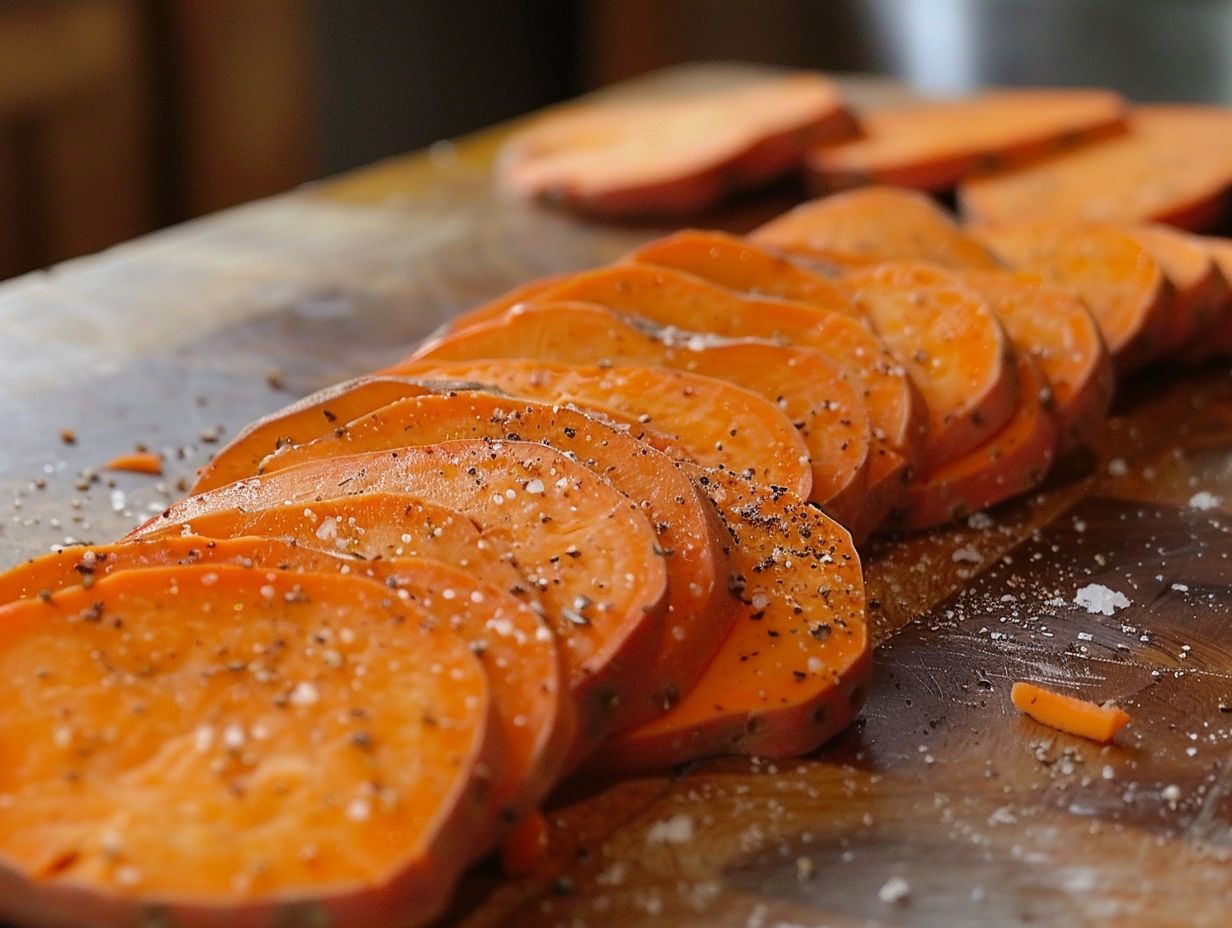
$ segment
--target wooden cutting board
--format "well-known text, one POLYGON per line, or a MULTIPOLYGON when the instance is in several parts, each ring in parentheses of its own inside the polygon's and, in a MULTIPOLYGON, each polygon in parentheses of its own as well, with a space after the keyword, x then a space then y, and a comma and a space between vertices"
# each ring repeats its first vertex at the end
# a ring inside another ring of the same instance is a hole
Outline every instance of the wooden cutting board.
MULTIPOLYGON (((1195 373, 1148 372, 1125 389, 1101 453, 1067 459, 1043 491, 953 529, 872 545, 865 560, 878 637, 875 683, 860 722, 817 756, 773 763, 728 759, 698 765, 676 776, 570 787, 555 802, 551 858, 530 878, 506 881, 487 863, 470 876, 447 923, 468 926, 921 926, 1046 925, 1219 926, 1232 924, 1232 381, 1226 364, 1195 373), (1015 679, 1048 680, 1097 700, 1114 696, 1135 718, 1115 746, 1101 747, 1048 731, 1017 715, 1007 695, 1015 679), (1093 615, 1073 603, 1077 591, 1091 582, 1122 592, 1132 604, 1111 616, 1093 615)), ((8 564, 70 539, 110 540, 167 503, 216 444, 251 419, 315 388, 388 363, 449 315, 531 277, 610 261, 663 229, 601 226, 493 197, 489 166, 507 126, 168 231, 0 286, 0 562, 8 564), (163 478, 108 474, 98 465, 139 443, 167 452, 169 472, 163 478)), ((622 89, 636 95, 748 79, 749 69, 693 65, 622 89)), ((706 218, 705 223, 741 232, 792 203, 800 192, 787 186, 706 218)), ((883 83, 851 81, 851 92, 867 102, 902 94, 883 83)))

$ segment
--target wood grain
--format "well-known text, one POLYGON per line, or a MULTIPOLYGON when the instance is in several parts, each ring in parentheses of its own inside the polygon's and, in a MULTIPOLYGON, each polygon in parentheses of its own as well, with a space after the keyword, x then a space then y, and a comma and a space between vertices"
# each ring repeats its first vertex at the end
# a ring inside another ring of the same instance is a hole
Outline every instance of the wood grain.
MULTIPOLYGON (((486 863, 471 876, 448 923, 469 926, 731 926, 1226 925, 1232 905, 1232 406, 1232 381, 1225 365, 1195 373, 1150 372, 1125 391, 1100 455, 1067 459, 1045 489, 966 526, 872 545, 866 562, 879 639, 875 687, 860 722, 816 757, 774 763, 725 758, 662 777, 613 785, 571 784, 553 803, 553 852, 539 871, 522 881, 505 881, 486 863), (1014 712, 1007 693, 1014 679, 1043 680, 1095 699, 1116 697, 1135 717, 1116 744, 1104 748, 1045 730, 1014 712), (1095 581, 1126 593, 1133 605, 1111 617, 1091 615, 1073 603, 1078 588, 1095 581), (656 825, 670 820, 693 839, 670 844, 656 825), (1220 498, 1213 510, 1189 504, 1199 490, 1220 498)), ((8 439, 0 463, 0 561, 11 562, 71 537, 109 540, 178 493, 175 482, 208 456, 212 439, 313 388, 385 364, 450 314, 535 275, 607 262, 661 229, 593 226, 567 216, 492 199, 489 170, 502 129, 228 212, 0 287, 0 422, 8 439), (168 478, 88 473, 138 441, 168 453, 168 478)), ((795 191, 782 189, 707 219, 738 231, 790 202, 795 191)), ((698 67, 657 77, 657 86, 739 79, 739 71, 698 67)))

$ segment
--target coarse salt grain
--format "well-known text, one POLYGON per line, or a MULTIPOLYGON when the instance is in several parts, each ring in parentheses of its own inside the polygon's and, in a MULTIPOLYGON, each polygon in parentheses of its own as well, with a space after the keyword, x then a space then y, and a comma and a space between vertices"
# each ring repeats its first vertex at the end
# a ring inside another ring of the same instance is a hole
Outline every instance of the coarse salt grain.
POLYGON ((1122 593, 1100 584, 1090 584, 1077 591, 1074 600, 1075 604, 1085 609, 1089 614, 1099 614, 1110 616, 1120 609, 1129 607, 1131 603, 1127 597, 1122 593))
POLYGON ((676 815, 671 818, 654 823, 649 830, 646 837, 647 843, 680 844, 688 843, 694 836, 694 825, 693 820, 689 815, 681 813, 676 815))
POLYGON ((1188 507, 1203 511, 1214 509, 1220 506, 1221 502, 1221 498, 1207 491, 1201 491, 1192 495, 1188 502, 1188 507))

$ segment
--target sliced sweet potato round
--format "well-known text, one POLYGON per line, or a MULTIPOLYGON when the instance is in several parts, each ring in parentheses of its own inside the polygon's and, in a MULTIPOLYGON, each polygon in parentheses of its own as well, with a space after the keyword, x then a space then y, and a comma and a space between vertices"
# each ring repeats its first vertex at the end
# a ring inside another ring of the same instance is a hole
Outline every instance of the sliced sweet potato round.
POLYGON ((729 592, 725 536, 696 487, 671 459, 623 431, 567 407, 470 391, 452 395, 425 396, 402 399, 351 421, 337 431, 303 445, 285 447, 265 461, 266 474, 312 460, 451 440, 484 438, 541 442, 572 455, 634 501, 653 525, 667 574, 667 624, 654 659, 643 671, 644 685, 625 696, 629 711, 647 717, 674 703, 694 683, 733 621, 735 604, 729 592))
POLYGON ((869 679, 871 650, 860 561, 844 529, 802 501, 758 487, 732 474, 697 471, 697 477, 726 521, 732 537, 732 558, 738 569, 743 612, 699 682, 681 702, 653 720, 610 738, 592 760, 594 768, 627 773, 659 769, 705 756, 732 753, 765 756, 794 756, 814 750, 848 724, 862 703, 869 679))
POLYGON ((510 137, 498 155, 498 184, 506 191, 524 197, 552 202, 600 216, 680 215, 705 209, 734 190, 753 188, 795 169, 808 145, 823 139, 845 135, 852 129, 837 85, 819 74, 799 73, 717 90, 682 95, 648 102, 588 102, 550 113, 510 137))
POLYGON ((1195 231, 1211 226, 1224 211, 1226 193, 1232 181, 1232 166, 1225 154, 1232 146, 1232 113, 1221 107, 1155 105, 1132 108, 1127 133, 1076 148, 1059 157, 970 179, 959 186, 959 200, 966 219, 987 225, 1032 219, 1131 222, 1161 222, 1195 231))
POLYGON ((399 363, 397 370, 443 378, 466 371, 476 379, 512 395, 591 410, 629 427, 634 435, 669 455, 746 473, 754 480, 788 488, 807 497, 811 489, 812 474, 806 444, 779 407, 750 391, 710 377, 656 367, 571 365, 515 359, 462 360, 458 361, 414 360, 399 363))
POLYGON ((844 295, 829 279, 784 256, 765 250, 747 239, 717 231, 690 229, 651 242, 631 252, 626 261, 685 272, 727 288, 754 296, 764 296, 805 303, 834 312, 850 313, 850 306, 844 295))
POLYGON ((1157 262, 1173 288, 1168 324, 1162 331, 1159 353, 1163 358, 1170 358, 1210 325, 1232 298, 1228 280, 1208 249, 1195 237, 1164 225, 1148 224, 1128 226, 1128 231, 1157 262))
POLYGON ((1159 264, 1135 238, 1123 228, 1109 224, 1044 220, 982 226, 972 231, 1014 269, 1038 273, 1046 280, 1072 289, 1083 299, 1095 318, 1119 372, 1131 372, 1158 356, 1169 335, 1171 288, 1159 264))
POLYGON ((1058 430, 1050 411, 1051 393, 1037 363, 1028 352, 1018 355, 1020 389, 1018 407, 1009 422, 985 443, 958 459, 909 483, 903 498, 901 514, 895 522, 903 530, 920 530, 960 518, 1025 492, 1040 483, 1048 473, 1056 453, 1058 430))
POLYGON ((987 300, 967 288, 947 283, 918 283, 909 263, 888 263, 850 272, 839 279, 851 299, 867 316, 883 342, 908 371, 928 410, 921 469, 934 469, 960 457, 995 433, 1010 418, 1017 402, 1017 382, 1013 347, 987 300))
MULTIPOLYGON (((1232 294, 1213 319, 1195 335, 1179 354, 1179 359, 1187 363, 1200 363, 1216 357, 1232 355, 1232 294)), ((1226 280, 1232 283, 1232 239, 1208 236, 1195 236, 1194 240, 1209 253, 1226 280)))
POLYGON ((1001 264, 983 244, 967 235, 946 212, 924 194, 898 188, 877 186, 862 188, 806 202, 755 230, 749 237, 754 244, 849 267, 903 260, 927 261, 951 268, 995 268, 1001 264))
MULTIPOLYGON (((680 329, 737 338, 765 338, 816 350, 860 381, 874 434, 910 461, 915 459, 922 407, 904 371, 848 305, 844 312, 829 312, 815 305, 775 299, 751 299, 691 274, 657 267, 629 264, 577 274, 543 293, 542 300, 596 303, 621 314, 680 329)), ((456 331, 492 318, 464 315, 453 321, 448 331, 456 331)))
POLYGON ((503 761, 490 719, 490 696, 484 671, 461 637, 421 622, 423 614, 374 582, 332 574, 297 574, 219 564, 128 570, 42 599, 24 600, 0 608, 0 647, 6 672, 0 680, 0 744, 7 763, 0 765, 0 915, 22 924, 132 926, 156 917, 179 924, 230 926, 300 921, 399 925, 424 923, 439 913, 480 834, 491 827, 490 781, 503 761), (333 650, 318 644, 328 634, 333 650))
POLYGON ((1048 89, 998 90, 960 99, 923 102, 871 109, 860 115, 861 137, 814 147, 804 165, 810 181, 817 190, 831 190, 870 184, 882 184, 936 191, 950 188, 967 175, 1054 154, 1061 154, 1081 142, 1110 135, 1124 128, 1125 104, 1117 94, 1099 89, 1048 89))
POLYGON ((625 715, 640 709, 624 697, 639 685, 662 636, 665 614, 666 571, 650 524, 637 506, 600 476, 552 448, 519 441, 451 441, 434 445, 314 461, 275 473, 245 480, 178 502, 131 533, 136 538, 170 524, 191 523, 211 511, 312 503, 357 493, 404 492, 453 508, 467 515, 482 528, 502 530, 522 571, 540 598, 552 629, 562 644, 571 691, 579 709, 582 737, 592 738, 621 726, 625 715))
POLYGON ((347 555, 371 562, 387 559, 426 557, 446 562, 481 575, 485 581, 535 605, 537 600, 524 574, 517 567, 507 534, 500 530, 482 531, 459 511, 399 492, 374 492, 313 501, 310 505, 296 504, 274 505, 256 510, 220 509, 196 515, 190 523, 164 525, 149 536, 163 538, 186 532, 218 539, 240 536, 262 536, 287 541, 303 547, 347 555))
POLYGON ((339 422, 345 422, 366 410, 401 397, 433 392, 432 386, 404 378, 389 376, 376 376, 343 382, 302 399, 246 427, 200 470, 191 492, 198 493, 253 475, 261 459, 282 444, 299 442, 312 437, 339 422))
POLYGON ((869 421, 861 391, 842 371, 816 351, 759 340, 737 340, 642 325, 637 327, 596 304, 572 302, 534 302, 523 304, 501 318, 446 335, 419 348, 412 357, 418 359, 461 360, 491 358, 519 358, 577 364, 639 364, 672 368, 728 381, 760 395, 780 408, 797 428, 806 446, 812 473, 811 500, 827 507, 841 521, 860 505, 871 436, 869 421))

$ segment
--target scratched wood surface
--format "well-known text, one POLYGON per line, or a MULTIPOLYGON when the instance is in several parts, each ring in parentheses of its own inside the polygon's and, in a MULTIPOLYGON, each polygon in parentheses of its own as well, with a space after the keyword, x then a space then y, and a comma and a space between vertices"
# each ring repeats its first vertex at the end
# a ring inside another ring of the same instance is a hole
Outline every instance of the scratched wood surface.
MULTIPOLYGON (((514 882, 482 864, 468 879, 447 922, 463 926, 756 926, 1228 925, 1232 915, 1232 379, 1225 364, 1196 372, 1156 371, 1127 384, 1100 452, 1069 458, 1041 491, 952 530, 872 544, 864 554, 878 637, 875 684, 859 723, 816 756, 774 763, 724 758, 667 776, 613 784, 571 784, 552 803, 552 854, 536 874, 514 882), (1117 698, 1135 720, 1114 746, 1100 747, 1048 731, 1016 715, 1007 698, 1013 679, 1044 680, 1094 699, 1117 698), (1123 592, 1132 604, 1112 616, 1092 615, 1073 603, 1076 591, 1091 582, 1123 592)), ((494 198, 488 171, 502 128, 172 230, 0 286, 0 561, 10 563, 68 540, 110 540, 178 494, 177 484, 238 426, 312 389, 387 363, 449 315, 534 275, 604 263, 662 229, 601 226, 494 198), (107 474, 98 464, 138 443, 166 452, 169 463, 163 478, 107 474)), ((800 192, 786 186, 708 217, 706 223, 740 231, 794 202, 800 192)), ((745 69, 694 65, 624 89, 634 95, 748 78, 745 69)), ((852 92, 870 103, 901 93, 882 83, 852 81, 852 92)))

